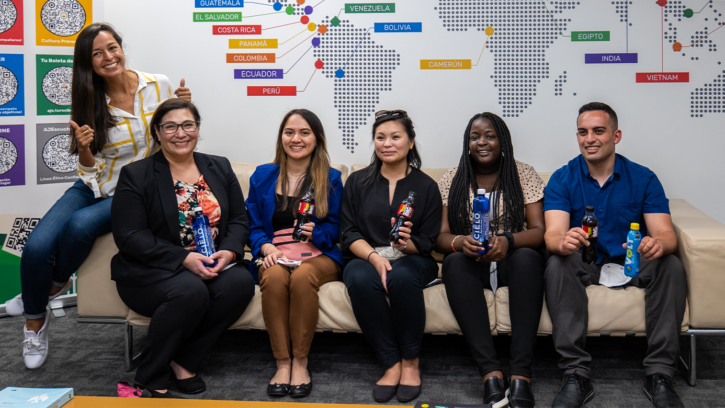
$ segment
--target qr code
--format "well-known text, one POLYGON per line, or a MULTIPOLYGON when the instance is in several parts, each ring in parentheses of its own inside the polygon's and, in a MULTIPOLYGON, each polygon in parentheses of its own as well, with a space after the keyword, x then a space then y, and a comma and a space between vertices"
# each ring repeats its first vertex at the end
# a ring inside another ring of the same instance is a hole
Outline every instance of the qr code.
POLYGON ((18 81, 16 77, 13 72, 6 68, 0 65, 0 106, 4 105, 10 102, 16 95, 18 91, 18 81))
POLYGON ((78 164, 78 156, 69 154, 71 138, 70 134, 58 134, 47 141, 43 149, 42 154, 43 160, 47 167, 56 172, 61 173, 69 173, 77 170, 78 164))
POLYGON ((82 5, 77 0, 49 0, 43 5, 40 13, 41 21, 48 31, 59 36, 65 37, 74 35, 81 31, 85 24, 86 20, 86 13, 82 5))
POLYGON ((67 106, 71 105, 71 94, 72 72, 72 67, 61 66, 51 69, 44 77, 41 85, 43 93, 49 101, 57 105, 63 106, 67 106))
POLYGON ((6 241, 6 247, 14 251, 22 252, 25 245, 30 234, 37 225, 41 218, 16 218, 6 241))
POLYGON ((4 174, 13 168, 17 161, 18 157, 18 152, 15 145, 9 140, 0 136, 0 175, 4 174))
POLYGON ((13 27, 17 19, 17 11, 15 6, 13 2, 9 0, 0 0, 0 34, 4 33, 13 27))

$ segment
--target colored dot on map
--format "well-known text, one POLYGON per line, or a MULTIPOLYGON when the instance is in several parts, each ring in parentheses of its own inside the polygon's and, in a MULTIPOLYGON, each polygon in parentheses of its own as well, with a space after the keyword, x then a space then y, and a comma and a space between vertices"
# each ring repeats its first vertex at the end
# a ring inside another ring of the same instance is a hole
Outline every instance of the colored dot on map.
POLYGON ((316 27, 317 27, 315 23, 309 23, 307 27, 309 31, 315 31, 316 27))
POLYGON ((287 6, 285 10, 286 14, 291 15, 295 12, 293 11, 295 11, 293 6, 287 6))
POLYGON ((667 0, 658 0, 657 3, 659 6, 664 7, 667 5, 667 0))
POLYGON ((344 70, 340 69, 338 69, 337 71, 336 69, 335 76, 338 78, 342 78, 346 75, 345 74, 344 70))
POLYGON ((681 43, 679 42, 675 42, 673 45, 673 49, 676 53, 677 52, 681 51, 683 47, 681 43))
POLYGON ((322 69, 324 66, 324 65, 323 61, 319 60, 318 59, 315 63, 315 67, 318 69, 322 69))
POLYGON ((297 0, 297 4, 301 5, 305 3, 305 0, 297 0))
POLYGON ((308 24, 309 22, 309 17, 305 16, 302 16, 300 20, 301 23, 304 24, 308 24))
POLYGON ((694 15, 694 11, 693 10, 688 8, 683 13, 683 14, 686 18, 690 18, 694 15))
POLYGON ((340 19, 338 17, 334 17, 331 21, 331 25, 334 27, 337 27, 340 23, 340 19))
POLYGON ((312 39, 312 44, 314 47, 318 47, 319 46, 321 42, 320 38, 317 37, 312 39))
POLYGON ((489 26, 485 29, 485 34, 489 36, 493 35, 494 34, 494 30, 493 27, 489 26))
POLYGON ((273 7, 275 11, 280 11, 282 8, 283 7, 281 3, 277 2, 275 3, 274 3, 273 7))
POLYGON ((326 24, 325 26, 324 24, 319 26, 318 30, 321 34, 325 34, 328 30, 326 24))
POLYGON ((308 15, 313 13, 313 7, 309 6, 306 6, 304 10, 305 14, 307 14, 308 15))

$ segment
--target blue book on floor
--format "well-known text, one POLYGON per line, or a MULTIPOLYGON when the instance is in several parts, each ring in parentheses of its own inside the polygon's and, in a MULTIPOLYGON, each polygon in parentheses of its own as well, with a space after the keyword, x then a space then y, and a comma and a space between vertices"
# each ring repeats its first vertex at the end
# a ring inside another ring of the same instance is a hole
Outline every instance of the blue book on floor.
POLYGON ((37 388, 30 388, 8 387, 0 391, 0 408, 60 408, 73 398, 74 395, 73 388, 51 388, 47 389, 37 388))

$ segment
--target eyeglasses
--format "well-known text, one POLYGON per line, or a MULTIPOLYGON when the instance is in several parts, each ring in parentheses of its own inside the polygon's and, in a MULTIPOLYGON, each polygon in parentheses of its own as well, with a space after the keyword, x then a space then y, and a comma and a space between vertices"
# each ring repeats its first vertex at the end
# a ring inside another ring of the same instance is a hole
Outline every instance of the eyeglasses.
POLYGON ((404 110, 381 110, 375 113, 375 118, 376 120, 383 117, 390 116, 394 116, 407 117, 407 112, 404 110))
POLYGON ((163 123, 157 126, 166 134, 172 135, 176 133, 179 127, 181 127, 183 131, 187 133, 191 133, 197 130, 199 125, 199 121, 186 121, 180 124, 178 124, 173 122, 169 122, 163 123))

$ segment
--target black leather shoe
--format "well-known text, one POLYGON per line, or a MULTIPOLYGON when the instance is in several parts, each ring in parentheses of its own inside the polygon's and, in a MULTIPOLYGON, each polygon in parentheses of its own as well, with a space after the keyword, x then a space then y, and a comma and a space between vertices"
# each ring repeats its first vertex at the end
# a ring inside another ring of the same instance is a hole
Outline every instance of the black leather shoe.
POLYGON ((420 393, 422 388, 422 384, 417 386, 411 386, 400 384, 398 387, 396 395, 399 402, 408 402, 413 400, 417 398, 420 393))
POLYGON ((483 404, 491 404, 491 408, 495 408, 506 407, 508 404, 508 397, 509 391, 505 380, 497 377, 492 377, 484 382, 484 395, 483 404))
POLYGON ((204 381, 197 375, 187 379, 180 380, 173 377, 175 383, 178 391, 185 394, 197 394, 202 392, 206 390, 206 385, 204 381))
POLYGON ((675 391, 670 377, 662 374, 655 374, 644 377, 644 391, 647 396, 656 408, 682 408, 684 406, 679 397, 675 391))
POLYGON ((399 385, 392 386, 382 385, 375 385, 373 391, 373 396, 376 402, 387 402, 391 400, 396 395, 399 385))
POLYGON ((270 396, 281 397, 285 396, 290 393, 291 388, 290 384, 279 384, 275 383, 273 384, 268 384, 267 389, 267 394, 270 396))
POLYGON ((562 386, 553 403, 551 408, 577 408, 581 407, 592 399, 594 395, 594 391, 591 380, 577 374, 566 374, 563 379, 562 386))
POLYGON ((535 399, 530 382, 522 379, 513 379, 510 383, 508 399, 510 408, 535 408, 535 399))
POLYGON ((289 393, 290 397, 295 398, 301 398, 309 396, 311 392, 312 388, 312 381, 310 377, 310 382, 301 384, 300 385, 292 386, 289 393))

